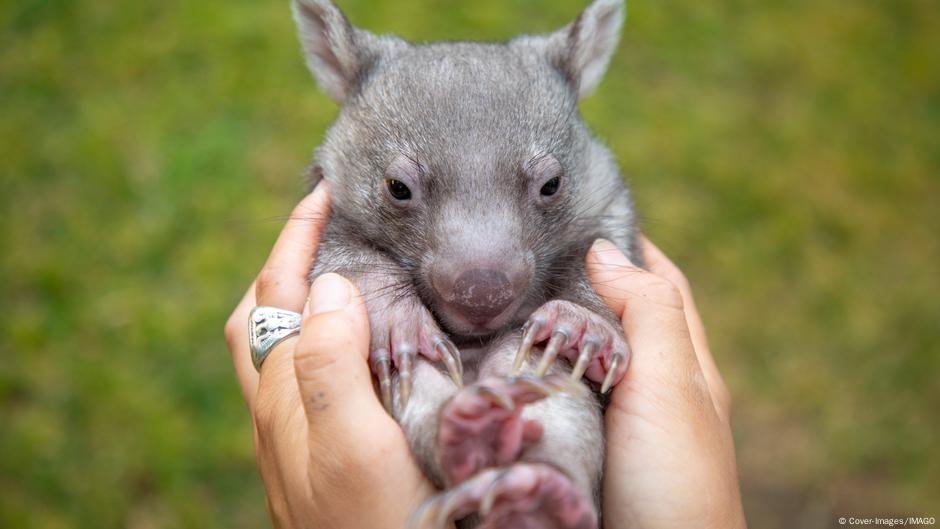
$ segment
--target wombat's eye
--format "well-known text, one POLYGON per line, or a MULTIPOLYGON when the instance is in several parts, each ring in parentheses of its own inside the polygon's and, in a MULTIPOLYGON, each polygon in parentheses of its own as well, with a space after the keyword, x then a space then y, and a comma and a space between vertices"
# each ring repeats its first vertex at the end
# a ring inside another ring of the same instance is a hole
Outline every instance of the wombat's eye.
POLYGON ((387 187, 392 197, 397 200, 403 201, 411 199, 412 195, 411 191, 407 185, 398 180, 388 178, 386 182, 387 187))
POLYGON ((563 189, 563 181, 564 173, 563 168, 557 159, 549 153, 544 151, 539 151, 522 163, 522 172, 527 184, 529 197, 539 207, 549 206, 557 201, 565 195, 565 189, 563 189))
POLYGON ((556 176, 548 180, 541 188, 539 193, 543 196, 551 196, 557 193, 559 189, 560 185, 560 176, 556 176))

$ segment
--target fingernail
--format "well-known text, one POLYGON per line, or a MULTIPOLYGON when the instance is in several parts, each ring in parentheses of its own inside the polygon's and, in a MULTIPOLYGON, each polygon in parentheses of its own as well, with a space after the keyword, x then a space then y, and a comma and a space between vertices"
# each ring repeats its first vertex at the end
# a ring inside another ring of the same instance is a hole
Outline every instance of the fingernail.
POLYGON ((606 239, 596 239, 592 245, 590 252, 593 254, 594 258, 599 264, 607 266, 623 266, 625 265, 634 266, 628 257, 623 253, 610 241, 606 239))
POLYGON ((328 273, 317 277, 311 286, 311 292, 308 300, 309 310, 310 314, 319 314, 343 309, 348 305, 351 297, 350 285, 348 281, 340 275, 333 273, 328 273))

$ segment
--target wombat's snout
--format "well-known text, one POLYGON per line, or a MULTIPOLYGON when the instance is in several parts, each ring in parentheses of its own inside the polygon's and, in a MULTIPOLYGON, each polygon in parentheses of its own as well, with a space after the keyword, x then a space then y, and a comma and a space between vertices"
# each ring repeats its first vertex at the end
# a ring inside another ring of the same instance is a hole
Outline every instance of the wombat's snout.
POLYGON ((432 269, 431 275, 433 287, 442 304, 438 305, 440 315, 451 324, 453 330, 468 334, 476 334, 494 330, 504 324, 517 308, 529 286, 532 275, 531 267, 524 259, 515 264, 511 258, 497 264, 489 260, 468 263, 456 260, 439 260, 432 269))
POLYGON ((507 275, 500 271, 487 268, 479 268, 464 272, 457 277, 453 284, 453 297, 452 305, 471 321, 485 322, 498 315, 512 303, 515 289, 507 275))

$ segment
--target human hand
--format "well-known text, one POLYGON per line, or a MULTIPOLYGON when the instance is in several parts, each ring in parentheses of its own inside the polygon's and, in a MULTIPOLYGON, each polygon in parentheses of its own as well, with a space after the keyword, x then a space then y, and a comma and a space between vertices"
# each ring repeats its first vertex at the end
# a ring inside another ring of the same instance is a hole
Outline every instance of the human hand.
POLYGON ((327 186, 322 183, 297 205, 262 270, 230 317, 224 331, 244 397, 252 414, 257 459, 274 525, 280 528, 323 527, 359 528, 404 527, 413 511, 435 491, 411 457, 406 439, 396 422, 385 412, 374 391, 367 363, 369 324, 362 298, 351 283, 337 274, 324 274, 308 287, 307 277, 330 209, 327 186), (248 343, 248 313, 257 304, 304 313, 300 335, 286 339, 271 351, 258 374, 251 361, 248 343))
POLYGON ((730 423, 730 397, 711 355, 700 318, 695 307, 689 284, 679 269, 653 244, 642 238, 642 249, 650 271, 635 267, 611 242, 597 240, 587 257, 587 268, 593 287, 620 318, 633 355, 628 370, 614 390, 605 416, 607 447, 602 506, 606 529, 629 528, 652 529, 683 527, 708 528, 745 528, 730 423))

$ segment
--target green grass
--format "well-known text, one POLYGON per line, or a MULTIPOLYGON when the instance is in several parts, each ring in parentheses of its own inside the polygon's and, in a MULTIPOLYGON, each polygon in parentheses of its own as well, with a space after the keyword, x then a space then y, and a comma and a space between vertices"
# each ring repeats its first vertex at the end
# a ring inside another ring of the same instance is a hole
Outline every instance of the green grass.
MULTIPOLYGON (((336 111, 304 70, 286 2, 182 1, 147 2, 22 0, 0 4, 0 295, 0 527, 257 527, 268 523, 254 464, 250 428, 220 332, 226 316, 263 260, 285 216, 301 194, 301 171, 336 111)), ((938 515, 940 422, 940 134, 940 10, 931 0, 835 0, 672 2, 633 0, 623 40, 600 91, 583 105, 586 118, 614 150, 635 188, 647 232, 684 268, 694 283, 718 362, 736 398, 734 423, 745 501, 753 527, 827 527, 840 513, 938 515)), ((521 31, 546 31, 569 21, 584 4, 580 0, 341 1, 353 21, 378 32, 395 32, 412 39, 503 39, 521 31)))

